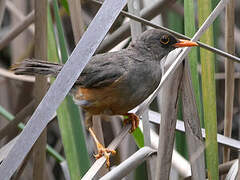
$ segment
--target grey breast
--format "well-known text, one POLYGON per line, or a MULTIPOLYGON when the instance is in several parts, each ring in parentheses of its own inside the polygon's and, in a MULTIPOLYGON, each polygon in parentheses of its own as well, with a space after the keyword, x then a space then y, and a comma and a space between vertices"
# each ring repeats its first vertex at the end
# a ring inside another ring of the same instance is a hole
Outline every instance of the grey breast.
MULTIPOLYGON (((131 61, 129 63, 129 68, 128 72, 125 76, 125 82, 121 84, 124 86, 124 87, 122 91, 123 96, 128 97, 127 100, 132 107, 132 108, 136 106, 146 99, 157 87, 160 82, 161 78, 161 73, 160 62, 158 61, 154 61, 149 59, 145 59, 141 61, 135 61, 137 60, 131 61)), ((147 58, 149 57, 144 57, 147 58)))

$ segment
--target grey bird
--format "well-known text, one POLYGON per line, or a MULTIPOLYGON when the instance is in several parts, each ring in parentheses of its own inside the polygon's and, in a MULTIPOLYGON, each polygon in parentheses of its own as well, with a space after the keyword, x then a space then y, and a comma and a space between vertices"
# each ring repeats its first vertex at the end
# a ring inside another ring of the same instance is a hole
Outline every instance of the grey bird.
MULTIPOLYGON (((93 137, 99 153, 94 157, 99 158, 105 156, 107 160, 107 166, 110 166, 109 157, 110 153, 115 154, 115 151, 104 147, 99 142, 92 129, 92 116, 104 114, 109 115, 124 115, 125 119, 124 122, 132 124, 131 132, 137 128, 139 121, 138 117, 134 114, 127 112, 142 102, 156 89, 160 82, 161 78, 161 67, 160 62, 163 57, 176 48, 181 47, 197 46, 197 43, 186 40, 182 40, 178 39, 168 32, 156 29, 152 29, 144 32, 134 41, 130 43, 128 48, 115 52, 110 52, 93 56, 92 58, 86 66, 72 88, 71 93, 73 96, 76 104, 82 107, 85 111, 86 126, 93 137)), ((30 59, 13 66, 12 69, 17 74, 33 75, 37 74, 48 75, 56 77, 61 70, 63 65, 30 59)))

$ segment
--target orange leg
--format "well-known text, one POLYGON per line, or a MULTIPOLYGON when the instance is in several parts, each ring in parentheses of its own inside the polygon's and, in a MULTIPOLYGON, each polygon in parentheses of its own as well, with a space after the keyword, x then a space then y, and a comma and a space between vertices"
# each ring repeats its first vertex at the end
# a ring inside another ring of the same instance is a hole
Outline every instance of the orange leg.
POLYGON ((133 124, 132 125, 130 132, 131 133, 137 128, 139 124, 139 120, 138 116, 133 113, 128 113, 124 115, 124 122, 123 120, 124 125, 125 125, 129 123, 133 124))
POLYGON ((110 165, 110 154, 112 153, 114 156, 116 153, 116 151, 111 149, 106 148, 100 143, 92 129, 93 128, 89 128, 89 131, 94 140, 94 141, 96 144, 96 145, 98 152, 96 155, 93 156, 97 159, 98 159, 102 157, 103 156, 105 156, 106 160, 106 165, 109 169, 110 165))

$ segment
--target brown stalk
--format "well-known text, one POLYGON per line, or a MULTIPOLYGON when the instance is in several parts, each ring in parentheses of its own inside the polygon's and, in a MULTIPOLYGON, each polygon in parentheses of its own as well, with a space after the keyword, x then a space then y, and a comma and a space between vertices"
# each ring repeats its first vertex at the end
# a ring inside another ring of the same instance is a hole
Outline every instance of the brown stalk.
MULTIPOLYGON (((233 110, 234 86, 234 63, 233 61, 229 61, 229 59, 226 59, 225 64, 225 73, 226 77, 225 82, 225 104, 224 125, 224 136, 231 137, 232 129, 233 110)), ((235 0, 230 0, 226 7, 226 13, 225 18, 226 26, 225 42, 226 52, 227 52, 234 55, 235 48, 234 37, 234 25, 235 27, 234 18, 234 14, 235 0)), ((224 146, 223 153, 223 162, 225 162, 229 161, 230 157, 230 149, 225 147, 224 146)))
POLYGON ((3 19, 3 17, 5 10, 6 4, 6 0, 0 0, 0 27, 3 19))
POLYGON ((84 32, 84 24, 82 16, 82 14, 81 1, 73 0, 68 0, 68 2, 70 13, 71 20, 72 26, 74 37, 75 44, 77 44, 84 32))
MULTIPOLYGON (((47 5, 48 1, 46 0, 35 0, 35 5, 34 3, 35 11, 35 47, 34 54, 36 59, 42 59, 46 60, 47 58, 47 5)), ((46 144, 47 134, 46 127, 42 132, 40 136, 34 145, 33 150, 33 179, 35 180, 39 180, 46 179, 45 165, 46 161, 46 144)), ((35 101, 35 107, 37 107, 39 103, 40 103, 47 90, 48 85, 47 80, 47 78, 43 76, 37 75, 36 77, 34 93, 35 101)))

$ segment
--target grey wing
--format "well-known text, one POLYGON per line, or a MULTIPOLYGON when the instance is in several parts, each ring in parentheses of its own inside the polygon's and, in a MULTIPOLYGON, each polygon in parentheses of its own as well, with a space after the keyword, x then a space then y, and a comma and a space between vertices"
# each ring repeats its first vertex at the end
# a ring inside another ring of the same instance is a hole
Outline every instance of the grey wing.
POLYGON ((75 84, 87 88, 98 88, 105 87, 111 84, 122 76, 127 71, 124 60, 125 60, 123 56, 122 56, 118 53, 106 53, 108 54, 103 54, 94 56, 91 60, 86 66, 78 79, 75 84))

